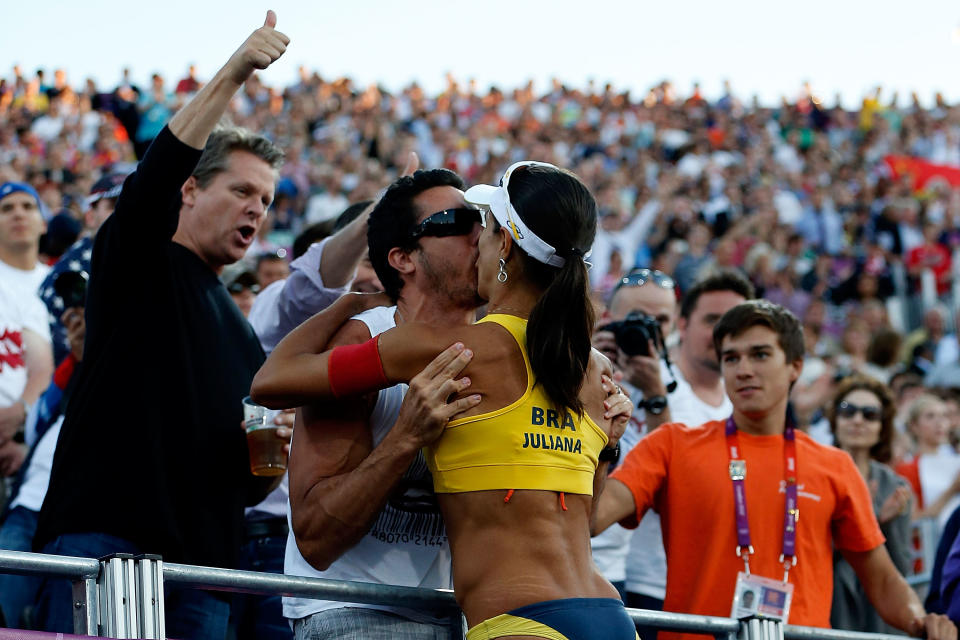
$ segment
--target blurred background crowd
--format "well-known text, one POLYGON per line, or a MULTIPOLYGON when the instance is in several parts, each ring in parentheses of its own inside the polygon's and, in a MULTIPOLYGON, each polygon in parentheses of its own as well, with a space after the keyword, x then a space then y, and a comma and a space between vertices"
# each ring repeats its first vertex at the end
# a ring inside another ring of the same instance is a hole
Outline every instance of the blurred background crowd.
MULTIPOLYGON (((960 501, 960 263, 960 108, 936 96, 928 108, 917 97, 885 96, 879 87, 854 111, 820 98, 807 85, 778 105, 761 105, 726 86, 722 96, 705 97, 698 86, 679 88, 665 81, 641 95, 592 84, 574 89, 557 81, 543 93, 528 86, 484 89, 449 76, 445 92, 430 96, 415 83, 396 93, 301 69, 298 83, 273 88, 252 77, 230 105, 232 122, 265 134, 287 152, 273 207, 246 260, 222 277, 244 312, 263 288, 288 274, 288 262, 306 248, 293 246, 298 235, 312 241, 332 232, 340 214, 352 204, 370 200, 401 171, 411 150, 417 152, 422 168, 447 167, 462 175, 467 184, 492 183, 511 162, 531 157, 573 170, 592 189, 602 210, 590 275, 599 309, 622 278, 636 267, 655 269, 674 278, 680 298, 702 273, 719 268, 739 269, 761 296, 790 308, 803 322, 808 347, 804 372, 792 395, 799 422, 820 440, 835 443, 837 383, 858 372, 877 380, 890 392, 892 421, 887 459, 909 482, 914 494, 908 571, 922 576, 930 571, 940 532, 960 501)), ((82 235, 92 187, 104 176, 128 173, 169 118, 203 83, 192 68, 179 80, 154 75, 148 87, 135 84, 128 70, 115 88, 75 82, 60 70, 28 72, 17 67, 0 80, 0 181, 27 182, 39 193, 46 225, 40 259, 51 265, 82 235)))

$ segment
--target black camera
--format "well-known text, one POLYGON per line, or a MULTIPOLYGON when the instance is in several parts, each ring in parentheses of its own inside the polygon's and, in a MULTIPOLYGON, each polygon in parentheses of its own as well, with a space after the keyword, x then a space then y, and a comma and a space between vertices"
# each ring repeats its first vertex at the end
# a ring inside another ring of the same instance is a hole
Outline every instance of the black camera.
POLYGON ((53 285, 54 291, 63 301, 64 309, 68 309, 74 307, 85 307, 85 302, 88 278, 88 274, 84 271, 63 271, 55 279, 53 285))
POLYGON ((640 311, 631 311, 624 320, 607 324, 601 329, 613 332, 617 346, 628 356, 642 355, 647 356, 663 354, 666 350, 660 324, 655 318, 640 311), (649 348, 651 341, 657 353, 651 354, 649 348))

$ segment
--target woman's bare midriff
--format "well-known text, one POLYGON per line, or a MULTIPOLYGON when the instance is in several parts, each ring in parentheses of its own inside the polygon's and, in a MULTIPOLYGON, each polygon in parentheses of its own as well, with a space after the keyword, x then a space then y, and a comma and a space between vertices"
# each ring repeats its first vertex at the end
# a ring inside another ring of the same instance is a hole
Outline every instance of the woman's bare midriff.
POLYGON ((590 496, 565 494, 563 500, 568 510, 563 511, 560 494, 551 491, 517 490, 505 503, 506 491, 497 490, 438 495, 445 520, 453 556, 455 594, 470 626, 519 607, 548 600, 567 598, 618 598, 617 592, 596 569, 592 561, 589 530, 590 496))

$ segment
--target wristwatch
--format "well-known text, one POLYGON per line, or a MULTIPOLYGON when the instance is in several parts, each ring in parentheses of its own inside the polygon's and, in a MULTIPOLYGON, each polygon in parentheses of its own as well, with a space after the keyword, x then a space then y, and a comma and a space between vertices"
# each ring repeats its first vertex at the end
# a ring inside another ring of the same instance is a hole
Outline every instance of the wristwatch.
POLYGON ((652 396, 638 403, 638 407, 653 415, 660 415, 665 411, 668 405, 667 397, 660 395, 656 396, 652 396))
POLYGON ((606 447, 599 452, 598 457, 598 462, 609 462, 613 463, 618 461, 620 456, 620 444, 619 440, 614 447, 606 447))

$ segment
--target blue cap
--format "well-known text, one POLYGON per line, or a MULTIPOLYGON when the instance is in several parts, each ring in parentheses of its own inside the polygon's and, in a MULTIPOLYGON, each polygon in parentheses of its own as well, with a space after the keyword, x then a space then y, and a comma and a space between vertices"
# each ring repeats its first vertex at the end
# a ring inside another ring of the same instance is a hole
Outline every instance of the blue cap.
POLYGON ((7 182, 0 186, 0 200, 16 192, 22 192, 26 193, 34 198, 38 206, 40 205, 40 199, 36 190, 30 184, 19 182, 7 182))

